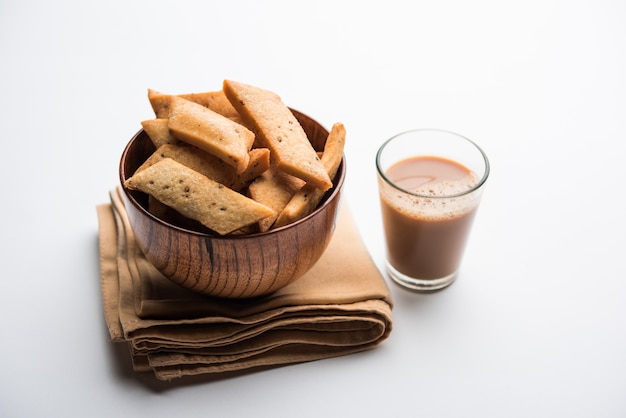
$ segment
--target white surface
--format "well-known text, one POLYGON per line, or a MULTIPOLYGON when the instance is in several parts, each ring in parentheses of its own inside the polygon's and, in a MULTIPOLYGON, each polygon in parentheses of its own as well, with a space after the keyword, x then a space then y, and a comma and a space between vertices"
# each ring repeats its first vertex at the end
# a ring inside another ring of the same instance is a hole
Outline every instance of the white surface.
POLYGON ((626 104, 626 3, 616 0, 503 2, 499 1, 367 2, 210 1, 202 2, 50 2, 0 2, 0 119, 2 123, 2 279, 0 283, 0 417, 132 416, 227 416, 626 417, 626 244, 624 152, 626 104), (99 295, 96 205, 107 200, 107 191, 117 185, 117 165, 121 151, 142 120, 153 117, 145 94, 148 87, 172 93, 217 89, 225 77, 276 90, 290 106, 309 114, 327 126, 338 120, 347 125, 349 178, 345 193, 368 249, 380 267, 384 257, 373 157, 379 144, 393 134, 418 126, 453 130, 478 141, 491 159, 492 171, 458 282, 442 293, 422 297, 391 286, 395 301, 393 334, 383 345, 369 352, 209 382, 197 378, 165 383, 131 372, 126 348, 109 343, 99 295))

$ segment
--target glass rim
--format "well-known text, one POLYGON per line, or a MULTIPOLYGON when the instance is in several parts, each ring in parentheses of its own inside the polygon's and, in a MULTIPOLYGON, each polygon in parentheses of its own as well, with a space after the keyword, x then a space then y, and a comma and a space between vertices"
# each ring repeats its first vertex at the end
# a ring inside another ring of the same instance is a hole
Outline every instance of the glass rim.
POLYGON ((385 182, 394 188, 402 192, 416 197, 434 199, 444 199, 460 197, 468 195, 481 188, 485 183, 490 173, 490 165, 489 160, 485 152, 475 142, 464 136, 448 130, 432 128, 423 128, 419 129, 412 129, 401 132, 387 139, 379 148, 376 154, 376 166, 378 174, 385 182), (456 136, 466 141, 478 150, 483 159, 485 167, 484 173, 477 183, 467 190, 457 193, 436 196, 424 194, 407 190, 397 184, 387 176, 381 166, 381 155, 388 144, 397 137, 411 133, 416 133, 419 132, 434 132, 443 133, 456 136))

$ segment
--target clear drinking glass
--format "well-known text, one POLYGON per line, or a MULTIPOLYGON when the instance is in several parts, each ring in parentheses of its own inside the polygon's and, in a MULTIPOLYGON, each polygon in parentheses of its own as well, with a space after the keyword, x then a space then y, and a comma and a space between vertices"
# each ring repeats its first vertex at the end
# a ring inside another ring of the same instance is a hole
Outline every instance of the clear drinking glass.
POLYGON ((490 169, 487 156, 475 143, 464 137, 448 131, 431 129, 420 129, 401 133, 387 140, 377 152, 376 161, 380 199, 387 250, 387 269, 391 278, 402 286, 415 291, 428 292, 448 287, 456 279, 466 244, 490 169))

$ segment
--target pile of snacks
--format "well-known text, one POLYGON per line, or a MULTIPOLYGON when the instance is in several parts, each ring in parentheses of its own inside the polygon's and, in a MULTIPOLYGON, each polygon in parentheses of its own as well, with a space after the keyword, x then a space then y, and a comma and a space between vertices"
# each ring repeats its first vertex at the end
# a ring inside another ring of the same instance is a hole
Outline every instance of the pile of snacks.
POLYGON ((327 190, 333 187, 332 181, 342 160, 345 138, 345 127, 340 123, 333 124, 322 153, 316 152, 302 127, 292 112, 275 93, 250 85, 225 79, 222 90, 202 93, 171 95, 149 90, 148 97, 157 118, 142 122, 143 129, 157 149, 123 185, 129 189, 142 191, 150 196, 149 211, 163 218, 170 208, 186 218, 192 219, 220 235, 262 232, 291 223, 306 216, 316 208, 327 190))

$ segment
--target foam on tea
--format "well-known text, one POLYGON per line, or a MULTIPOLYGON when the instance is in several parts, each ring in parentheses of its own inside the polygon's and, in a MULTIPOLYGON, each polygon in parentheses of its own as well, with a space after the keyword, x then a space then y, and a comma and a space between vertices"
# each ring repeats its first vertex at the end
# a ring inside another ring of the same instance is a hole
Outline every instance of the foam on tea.
POLYGON ((390 193, 385 197, 389 204, 395 206, 397 210, 408 216, 415 216, 440 219, 459 216, 466 212, 474 206, 469 197, 461 195, 472 188, 479 182, 476 174, 464 166, 454 161, 438 157, 424 156, 406 158, 395 164, 388 169, 385 174, 394 184, 413 194, 396 194, 390 193), (443 197, 450 197, 445 199, 438 199, 443 197), (431 196, 435 199, 427 199, 431 196))

